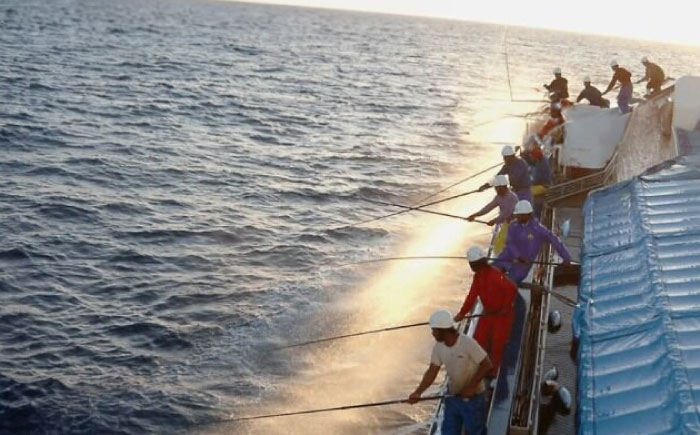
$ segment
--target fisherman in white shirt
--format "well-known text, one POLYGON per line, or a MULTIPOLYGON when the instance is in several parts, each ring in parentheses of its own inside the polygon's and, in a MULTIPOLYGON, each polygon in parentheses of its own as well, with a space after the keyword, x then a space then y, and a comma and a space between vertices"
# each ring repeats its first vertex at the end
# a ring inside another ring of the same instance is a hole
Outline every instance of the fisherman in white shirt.
POLYGON ((484 378, 492 370, 492 365, 486 353, 474 339, 458 332, 454 326, 452 314, 446 310, 439 310, 432 315, 429 323, 436 342, 432 352, 430 364, 416 390, 410 394, 407 401, 412 404, 418 402, 423 392, 435 381, 441 366, 445 365, 449 381, 449 396, 445 400, 444 418, 441 430, 443 435, 460 435, 463 429, 470 435, 481 435, 485 430, 488 400, 484 378))

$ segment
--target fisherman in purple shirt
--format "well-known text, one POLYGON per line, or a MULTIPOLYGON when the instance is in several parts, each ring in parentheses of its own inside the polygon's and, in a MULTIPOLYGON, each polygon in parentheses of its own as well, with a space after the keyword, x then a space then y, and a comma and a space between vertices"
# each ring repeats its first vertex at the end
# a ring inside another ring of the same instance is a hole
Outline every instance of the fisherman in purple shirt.
POLYGON ((509 225, 515 206, 518 201, 518 197, 508 188, 508 178, 504 175, 497 175, 490 184, 495 187, 496 195, 492 201, 485 205, 482 209, 466 218, 467 220, 472 221, 479 216, 485 215, 498 206, 499 210, 499 215, 495 218, 487 222, 487 225, 492 226, 496 224, 500 225, 499 231, 494 239, 493 246, 495 255, 499 254, 504 248, 509 225))
POLYGON ((519 198, 508 188, 508 181, 506 175, 497 175, 490 184, 494 187, 496 194, 492 201, 487 204, 480 210, 466 218, 472 222, 475 218, 486 214, 495 208, 499 206, 499 215, 488 222, 489 227, 495 224, 500 224, 509 222, 516 204, 519 198))
MULTIPOLYGON (((502 150, 504 165, 498 173, 498 175, 508 175, 510 183, 511 189, 517 196, 521 200, 526 200, 531 201, 531 183, 528 165, 525 161, 515 156, 515 149, 511 146, 504 146, 502 150)), ((479 187, 479 191, 483 191, 490 187, 489 182, 479 187)))
POLYGON ((527 277, 533 261, 537 258, 543 244, 548 241, 562 258, 562 265, 570 264, 571 257, 561 240, 532 216, 533 209, 528 201, 521 200, 516 205, 514 212, 516 220, 510 224, 504 251, 499 255, 495 265, 505 270, 512 281, 519 283, 527 277))

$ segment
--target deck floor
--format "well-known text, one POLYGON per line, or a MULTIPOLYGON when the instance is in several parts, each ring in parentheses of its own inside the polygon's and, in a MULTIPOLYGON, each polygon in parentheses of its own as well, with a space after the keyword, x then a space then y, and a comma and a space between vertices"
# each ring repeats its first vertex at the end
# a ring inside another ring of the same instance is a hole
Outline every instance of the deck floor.
MULTIPOLYGON (((564 415, 558 412, 551 399, 543 396, 540 403, 539 434, 554 434, 558 435, 575 433, 576 393, 576 379, 577 369, 575 361, 571 355, 572 328, 571 324, 573 309, 555 298, 550 298, 550 312, 557 309, 562 315, 562 326, 557 332, 548 332, 544 362, 544 371, 549 370, 552 366, 556 366, 559 372, 558 382, 570 391, 572 398, 572 409, 570 414, 564 415)), ((575 207, 563 207, 555 208, 555 227, 565 220, 570 218, 570 229, 569 236, 563 241, 569 250, 573 260, 578 262, 580 258, 580 249, 583 226, 580 207, 576 204, 567 204, 575 207)), ((557 286, 554 290, 577 300, 578 285, 566 285, 564 286, 557 286)))

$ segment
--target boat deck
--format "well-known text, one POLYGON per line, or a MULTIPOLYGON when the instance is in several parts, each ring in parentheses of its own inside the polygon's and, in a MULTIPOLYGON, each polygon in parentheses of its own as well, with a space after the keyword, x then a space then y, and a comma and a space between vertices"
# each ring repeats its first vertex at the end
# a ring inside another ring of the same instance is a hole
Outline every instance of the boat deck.
MULTIPOLYGON (((557 309, 561 314, 563 324, 557 332, 547 332, 546 350, 543 365, 544 372, 555 365, 560 373, 557 382, 568 389, 572 397, 572 408, 570 413, 565 415, 557 411, 557 407, 552 399, 542 396, 540 401, 538 434, 575 434, 576 392, 576 381, 577 367, 571 353, 572 333, 571 325, 573 309, 555 298, 550 298, 550 312, 557 309)), ((563 240, 575 262, 579 260, 583 225, 581 213, 582 198, 573 198, 560 207, 554 207, 555 219, 555 227, 566 220, 570 219, 570 231, 568 237, 563 240)), ((577 299, 578 285, 562 285, 554 287, 554 290, 573 299, 577 299)))

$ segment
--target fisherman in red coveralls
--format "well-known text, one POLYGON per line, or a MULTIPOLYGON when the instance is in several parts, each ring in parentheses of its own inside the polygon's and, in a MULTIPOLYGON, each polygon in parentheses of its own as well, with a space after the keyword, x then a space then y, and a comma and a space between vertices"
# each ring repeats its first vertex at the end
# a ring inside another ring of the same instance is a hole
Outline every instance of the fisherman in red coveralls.
POLYGON ((472 246, 467 252, 467 257, 471 268, 475 273, 469 293, 460 311, 454 318, 456 322, 460 321, 470 313, 478 296, 481 301, 485 316, 481 317, 474 334, 474 338, 488 354, 491 359, 493 366, 491 376, 495 377, 500 366, 504 349, 509 337, 514 314, 513 307, 517 291, 516 285, 503 273, 498 269, 490 265, 483 250, 476 246, 472 246))

